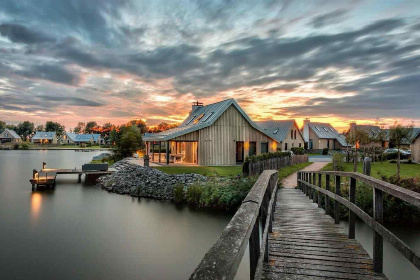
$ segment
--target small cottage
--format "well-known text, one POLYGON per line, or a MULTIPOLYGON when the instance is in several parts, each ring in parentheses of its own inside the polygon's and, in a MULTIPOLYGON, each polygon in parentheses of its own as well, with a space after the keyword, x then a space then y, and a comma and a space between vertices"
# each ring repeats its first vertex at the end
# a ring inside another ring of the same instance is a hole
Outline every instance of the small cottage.
POLYGON ((79 134, 67 132, 61 137, 60 142, 62 144, 78 144, 76 145, 89 143, 94 144, 101 144, 104 142, 103 141, 100 134, 79 134))
POLYGON ((22 142, 22 138, 14 131, 9 129, 5 129, 1 134, 0 132, 0 143, 12 142, 13 143, 18 143, 22 142))
POLYGON ((410 145, 411 153, 411 157, 412 161, 419 163, 420 163, 420 128, 414 128, 413 131, 413 138, 410 145))
POLYGON ((31 142, 37 144, 57 144, 58 140, 56 134, 56 132, 41 132, 39 131, 32 137, 31 142))
POLYGON ((302 135, 295 120, 268 120, 266 121, 260 121, 255 123, 262 129, 262 131, 276 140, 278 143, 277 145, 279 150, 290 151, 294 147, 304 147, 304 140, 302 135))
POLYGON ((333 128, 331 124, 327 123, 312 123, 309 119, 305 119, 303 127, 303 136, 305 141, 308 145, 308 150, 321 150, 327 148, 333 150, 339 150, 351 146, 345 141, 345 136, 340 134, 333 128))

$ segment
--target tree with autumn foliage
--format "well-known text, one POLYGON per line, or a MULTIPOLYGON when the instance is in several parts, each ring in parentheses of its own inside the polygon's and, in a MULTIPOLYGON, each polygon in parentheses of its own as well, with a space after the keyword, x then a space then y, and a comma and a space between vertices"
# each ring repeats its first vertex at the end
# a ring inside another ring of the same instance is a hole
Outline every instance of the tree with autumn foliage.
POLYGON ((148 132, 151 133, 157 133, 165 131, 170 129, 175 128, 179 126, 179 123, 175 123, 169 124, 165 122, 161 122, 157 126, 151 127, 149 127, 148 132))
POLYGON ((351 129, 353 130, 349 130, 346 134, 346 142, 355 146, 355 151, 353 156, 354 164, 354 172, 357 172, 358 152, 359 145, 363 145, 369 143, 369 137, 368 133, 364 130, 360 129, 351 129))

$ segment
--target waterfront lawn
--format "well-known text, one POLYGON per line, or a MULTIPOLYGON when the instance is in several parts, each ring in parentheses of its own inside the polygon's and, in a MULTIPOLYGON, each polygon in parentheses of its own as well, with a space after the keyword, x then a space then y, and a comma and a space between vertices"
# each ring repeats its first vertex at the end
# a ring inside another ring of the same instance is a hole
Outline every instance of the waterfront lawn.
POLYGON ((164 166, 152 167, 168 174, 189 174, 194 173, 209 177, 235 177, 242 174, 242 168, 241 164, 236 166, 164 166))
POLYGON ((105 161, 99 160, 93 160, 90 162, 91 164, 102 163, 108 163, 109 168, 110 167, 116 162, 112 159, 106 159, 105 161))
MULTIPOLYGON (((381 180, 383 176, 389 177, 397 174, 397 168, 396 163, 382 162, 384 163, 376 162, 372 162, 371 167, 371 176, 381 180)), ((420 164, 405 164, 401 163, 401 178, 410 178, 420 176, 420 164)), ((344 171, 349 172, 353 172, 353 163, 344 163, 344 171)), ((321 170, 326 171, 332 171, 332 163, 329 163, 321 170)), ((363 172, 363 163, 358 163, 357 167, 357 171, 361 173, 363 172)))
POLYGON ((280 182, 285 178, 294 173, 312 164, 312 162, 303 162, 305 163, 301 163, 290 166, 288 166, 282 169, 279 169, 279 182, 280 182))

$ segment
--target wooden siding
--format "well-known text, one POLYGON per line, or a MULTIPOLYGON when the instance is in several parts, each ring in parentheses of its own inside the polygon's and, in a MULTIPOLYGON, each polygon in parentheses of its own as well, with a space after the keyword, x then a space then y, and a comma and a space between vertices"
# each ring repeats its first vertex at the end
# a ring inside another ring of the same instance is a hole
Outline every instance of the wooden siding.
POLYGON ((419 135, 411 145, 411 156, 413 161, 416 162, 420 162, 420 137, 419 135))
POLYGON ((256 142, 257 154, 260 154, 261 150, 261 142, 268 142, 269 150, 270 152, 275 151, 277 147, 272 139, 252 127, 248 122, 232 104, 215 122, 212 126, 199 130, 198 159, 198 163, 201 165, 236 165, 236 141, 242 141, 245 143, 244 156, 246 157, 249 153, 249 141, 256 142))
POLYGON ((287 143, 287 150, 290 151, 292 147, 299 147, 299 143, 300 143, 302 148, 304 147, 304 140, 300 133, 299 134, 299 129, 296 125, 295 123, 294 123, 287 133, 286 136, 282 142, 279 146, 282 150, 285 150, 285 143, 287 143), (296 138, 295 140, 293 136, 293 140, 291 137, 291 131, 296 131, 296 138))

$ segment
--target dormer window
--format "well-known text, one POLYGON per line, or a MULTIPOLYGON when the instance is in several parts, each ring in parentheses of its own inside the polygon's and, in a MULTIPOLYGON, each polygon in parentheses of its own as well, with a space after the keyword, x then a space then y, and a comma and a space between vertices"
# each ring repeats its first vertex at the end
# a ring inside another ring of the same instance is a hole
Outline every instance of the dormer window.
POLYGON ((200 120, 204 115, 205 114, 201 114, 194 122, 195 124, 199 122, 200 120))
POLYGON ((205 122, 215 113, 213 112, 212 112, 206 116, 203 120, 203 122, 205 122))
POLYGON ((195 115, 185 124, 188 125, 197 117, 195 115))
POLYGON ((278 133, 278 129, 274 130, 273 134, 277 134, 278 133))
POLYGON ((323 127, 323 129, 327 132, 328 132, 327 128, 323 127))
POLYGON ((318 127, 314 127, 319 131, 321 131, 318 127))

